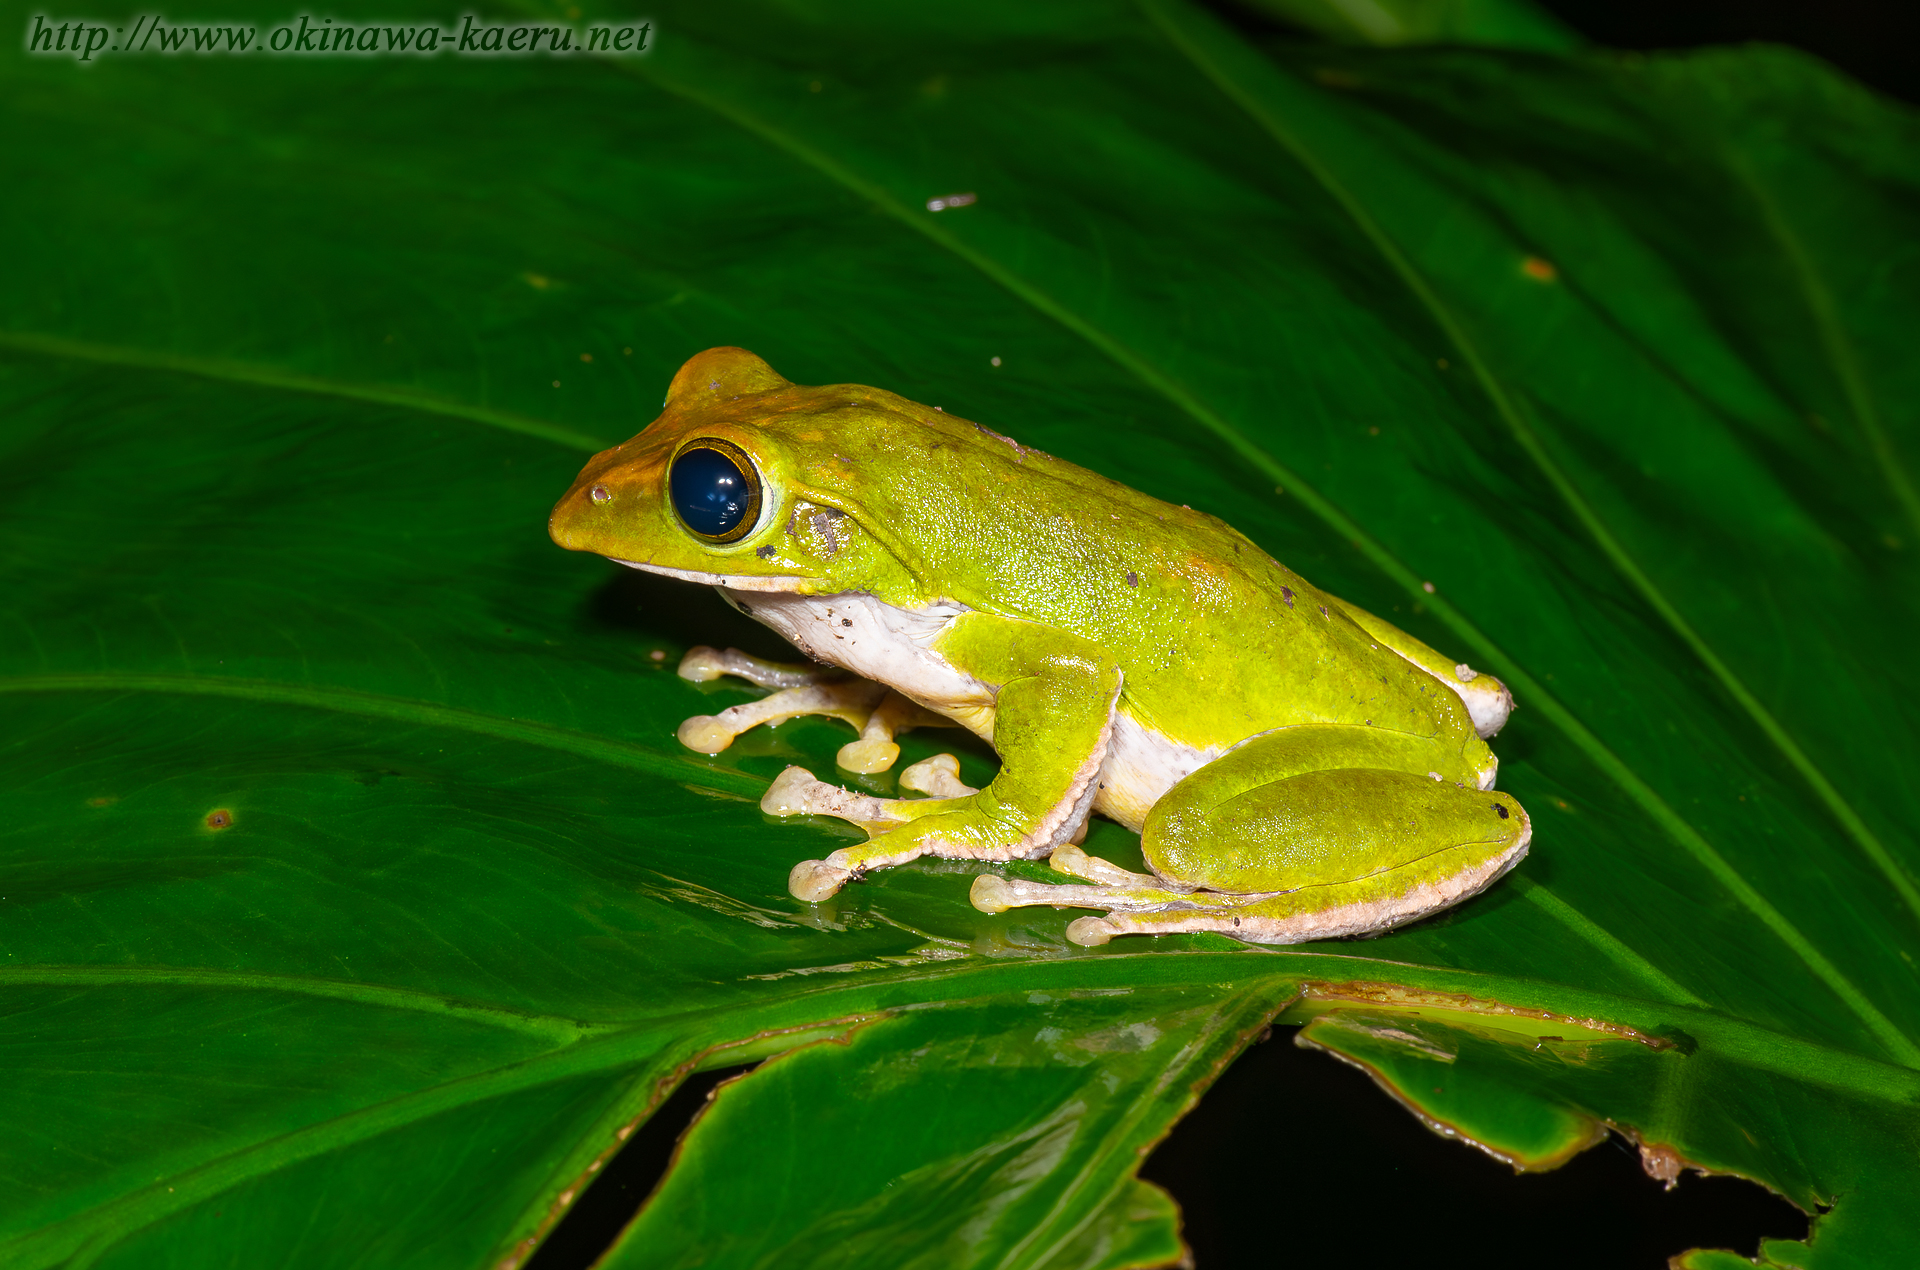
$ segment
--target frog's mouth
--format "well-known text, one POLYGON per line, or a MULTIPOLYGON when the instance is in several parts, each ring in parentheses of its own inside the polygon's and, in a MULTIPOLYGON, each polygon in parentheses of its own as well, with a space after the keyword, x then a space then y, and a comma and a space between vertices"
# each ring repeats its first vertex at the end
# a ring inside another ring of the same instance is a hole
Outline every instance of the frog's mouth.
POLYGON ((691 582, 739 591, 805 593, 811 580, 796 576, 771 576, 727 575, 675 568, 650 563, 607 557, 615 563, 627 567, 691 582))

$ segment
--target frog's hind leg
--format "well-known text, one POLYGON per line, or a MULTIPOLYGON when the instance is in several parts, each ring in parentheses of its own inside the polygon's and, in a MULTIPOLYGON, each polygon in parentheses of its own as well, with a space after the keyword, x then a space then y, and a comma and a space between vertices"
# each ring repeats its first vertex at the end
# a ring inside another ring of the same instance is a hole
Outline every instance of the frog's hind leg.
POLYGON ((1134 873, 1099 857, 1090 855, 1080 849, 1077 838, 1073 843, 1056 849, 1048 860, 1049 868, 1099 884, 1133 890, 1160 888, 1185 893, 1198 889, 1150 875, 1134 873))
MULTIPOLYGON (((1513 867, 1526 854, 1531 828, 1517 803, 1500 795, 1515 828, 1492 838, 1458 843, 1420 859, 1389 866, 1348 881, 1318 883, 1276 893, 1239 894, 1199 891, 1180 897, 1133 892, 1084 905, 1109 909, 1105 917, 1081 917, 1068 924, 1067 939, 1085 947, 1106 944, 1114 935, 1215 932, 1258 943, 1283 944, 1378 933, 1424 917, 1479 894, 1513 867)), ((1061 891, 1109 889, 1060 887, 1061 891)))
POLYGON ((1050 868, 1086 879, 1091 885, 1036 883, 990 873, 977 876, 968 896, 976 909, 992 915, 1022 906, 1089 907, 1117 910, 1151 910, 1170 905, 1203 906, 1241 898, 1204 892, 1194 887, 1130 871, 1082 851, 1077 845, 1057 847, 1048 861, 1050 868))
POLYGON ((1480 738, 1492 738, 1504 726, 1515 707, 1513 695, 1500 680, 1462 663, 1457 663, 1377 616, 1333 596, 1326 596, 1347 616, 1373 638, 1401 657, 1437 679, 1462 700, 1480 738))
POLYGON ((1257 942, 1288 943, 1376 932, 1419 918, 1479 893, 1524 857, 1530 838, 1529 819, 1516 800, 1444 776, 1469 776, 1462 762, 1419 738, 1382 735, 1385 730, 1316 726, 1270 734, 1197 771, 1154 805, 1143 831, 1142 850, 1157 877, 1135 874, 1079 853, 1055 852, 1055 866, 1093 885, 1049 886, 991 876, 975 880, 975 906, 990 912, 1021 905, 1102 908, 1108 917, 1079 919, 1069 926, 1068 937, 1081 944, 1103 944, 1115 934, 1214 931, 1257 942), (1420 771, 1429 762, 1445 771, 1420 771))
MULTIPOLYGON (((975 879, 969 897, 976 910, 996 914, 1015 907, 1039 906, 1101 908, 1109 911, 1106 918, 1084 917, 1069 923, 1066 934, 1071 941, 1088 947, 1107 943, 1115 934, 1138 933, 1162 934, 1189 931, 1222 931, 1252 940, 1258 936, 1242 933, 1242 923, 1259 905, 1277 898, 1275 893, 1237 894, 1214 892, 1168 883, 1108 866, 1125 879, 1088 885, 1051 885, 985 873, 975 879)), ((1274 940, 1265 942, 1298 942, 1294 940, 1274 940)))

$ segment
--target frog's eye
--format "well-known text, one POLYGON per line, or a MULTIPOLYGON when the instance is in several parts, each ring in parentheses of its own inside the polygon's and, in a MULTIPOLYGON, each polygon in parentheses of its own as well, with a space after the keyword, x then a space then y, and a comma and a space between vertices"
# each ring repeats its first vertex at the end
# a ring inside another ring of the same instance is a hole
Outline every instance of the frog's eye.
POLYGON ((692 442, 674 460, 668 477, 672 505, 684 525, 699 537, 716 542, 733 542, 750 532, 758 517, 761 493, 759 477, 751 460, 739 447, 720 439, 704 438, 692 442))

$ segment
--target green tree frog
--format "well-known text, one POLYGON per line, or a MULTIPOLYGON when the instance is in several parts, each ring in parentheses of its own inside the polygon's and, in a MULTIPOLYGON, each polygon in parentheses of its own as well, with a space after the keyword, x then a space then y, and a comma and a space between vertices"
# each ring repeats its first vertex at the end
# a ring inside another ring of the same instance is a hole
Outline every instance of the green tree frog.
POLYGON ((1074 884, 1041 884, 985 872, 972 883, 971 901, 987 913, 1030 904, 1099 910, 1068 924, 1071 941, 1096 946, 1119 934, 1212 931, 1266 944, 1365 934, 1417 919, 1483 891, 1527 853, 1531 822, 1517 801, 1493 789, 1497 761, 1486 744, 1514 707, 1506 687, 1306 582, 1217 518, 1150 497, 968 421, 869 386, 795 386, 746 350, 719 347, 692 357, 673 378, 661 416, 631 440, 593 457, 553 511, 549 532, 560 546, 704 585, 805 652, 815 665, 792 666, 695 648, 680 669, 690 679, 735 675, 778 690, 760 701, 685 721, 678 736, 693 749, 716 754, 747 728, 810 713, 844 718, 862 733, 838 758, 855 772, 891 768, 900 730, 934 723, 963 725, 993 745, 1003 765, 985 789, 963 785, 951 754, 908 767, 899 784, 929 797, 886 799, 834 787, 790 766, 761 804, 772 815, 826 814, 861 825, 870 839, 793 868, 791 894, 816 903, 867 871, 928 856, 985 861, 1045 858, 1074 884), (1137 830, 1150 875, 1128 871, 1077 847, 1094 812, 1137 830))

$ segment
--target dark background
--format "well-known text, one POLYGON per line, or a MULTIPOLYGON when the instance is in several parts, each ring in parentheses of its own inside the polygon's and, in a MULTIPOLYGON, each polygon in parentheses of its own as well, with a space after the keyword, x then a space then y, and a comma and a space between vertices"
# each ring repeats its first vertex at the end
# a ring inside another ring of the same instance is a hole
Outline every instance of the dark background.
MULTIPOLYGON (((1141 1174, 1169 1190, 1183 1207, 1184 1233, 1200 1270, 1310 1269, 1469 1265, 1484 1270, 1552 1265, 1556 1270, 1665 1270, 1668 1257, 1692 1247, 1720 1247, 1753 1256, 1760 1238, 1805 1238, 1808 1219, 1788 1202, 1740 1178, 1685 1175, 1671 1192, 1644 1174, 1635 1148, 1613 1137, 1550 1173, 1522 1175, 1471 1147, 1436 1136, 1358 1071, 1322 1053, 1293 1045, 1296 1028, 1279 1028, 1240 1057, 1148 1160, 1141 1174)), ((526 1270, 583 1270, 608 1246, 666 1171, 677 1139, 719 1083, 748 1069, 736 1068, 691 1077, 619 1154, 531 1261, 526 1270)))
POLYGON ((1615 48, 1648 50, 1761 41, 1792 45, 1821 57, 1867 85, 1912 104, 1920 101, 1920 7, 1909 0, 1534 0, 1594 43, 1615 48))
MULTIPOLYGON (((1148 1160, 1141 1174, 1169 1190, 1184 1208, 1186 1235, 1201 1270, 1273 1266, 1355 1268, 1471 1264, 1481 1270, 1553 1265, 1558 1270, 1663 1270, 1669 1257, 1692 1247, 1724 1247, 1751 1258, 1761 1238, 1805 1238, 1807 1216, 1753 1183, 1687 1174, 1671 1192, 1644 1175, 1635 1149, 1615 1137, 1552 1173, 1520 1176, 1475 1149, 1432 1134, 1356 1069, 1293 1045, 1291 1027, 1244 1053, 1148 1160)), ((1920 4, 1847 0, 1538 0, 1544 8, 1600 46, 1647 51, 1760 41, 1789 44, 1820 56, 1867 85, 1909 103, 1920 102, 1920 4)), ((532 1261, 528 1270, 575 1270, 591 1265, 642 1203, 669 1164, 676 1141, 718 1083, 743 1068, 692 1077, 609 1166, 532 1261)))

